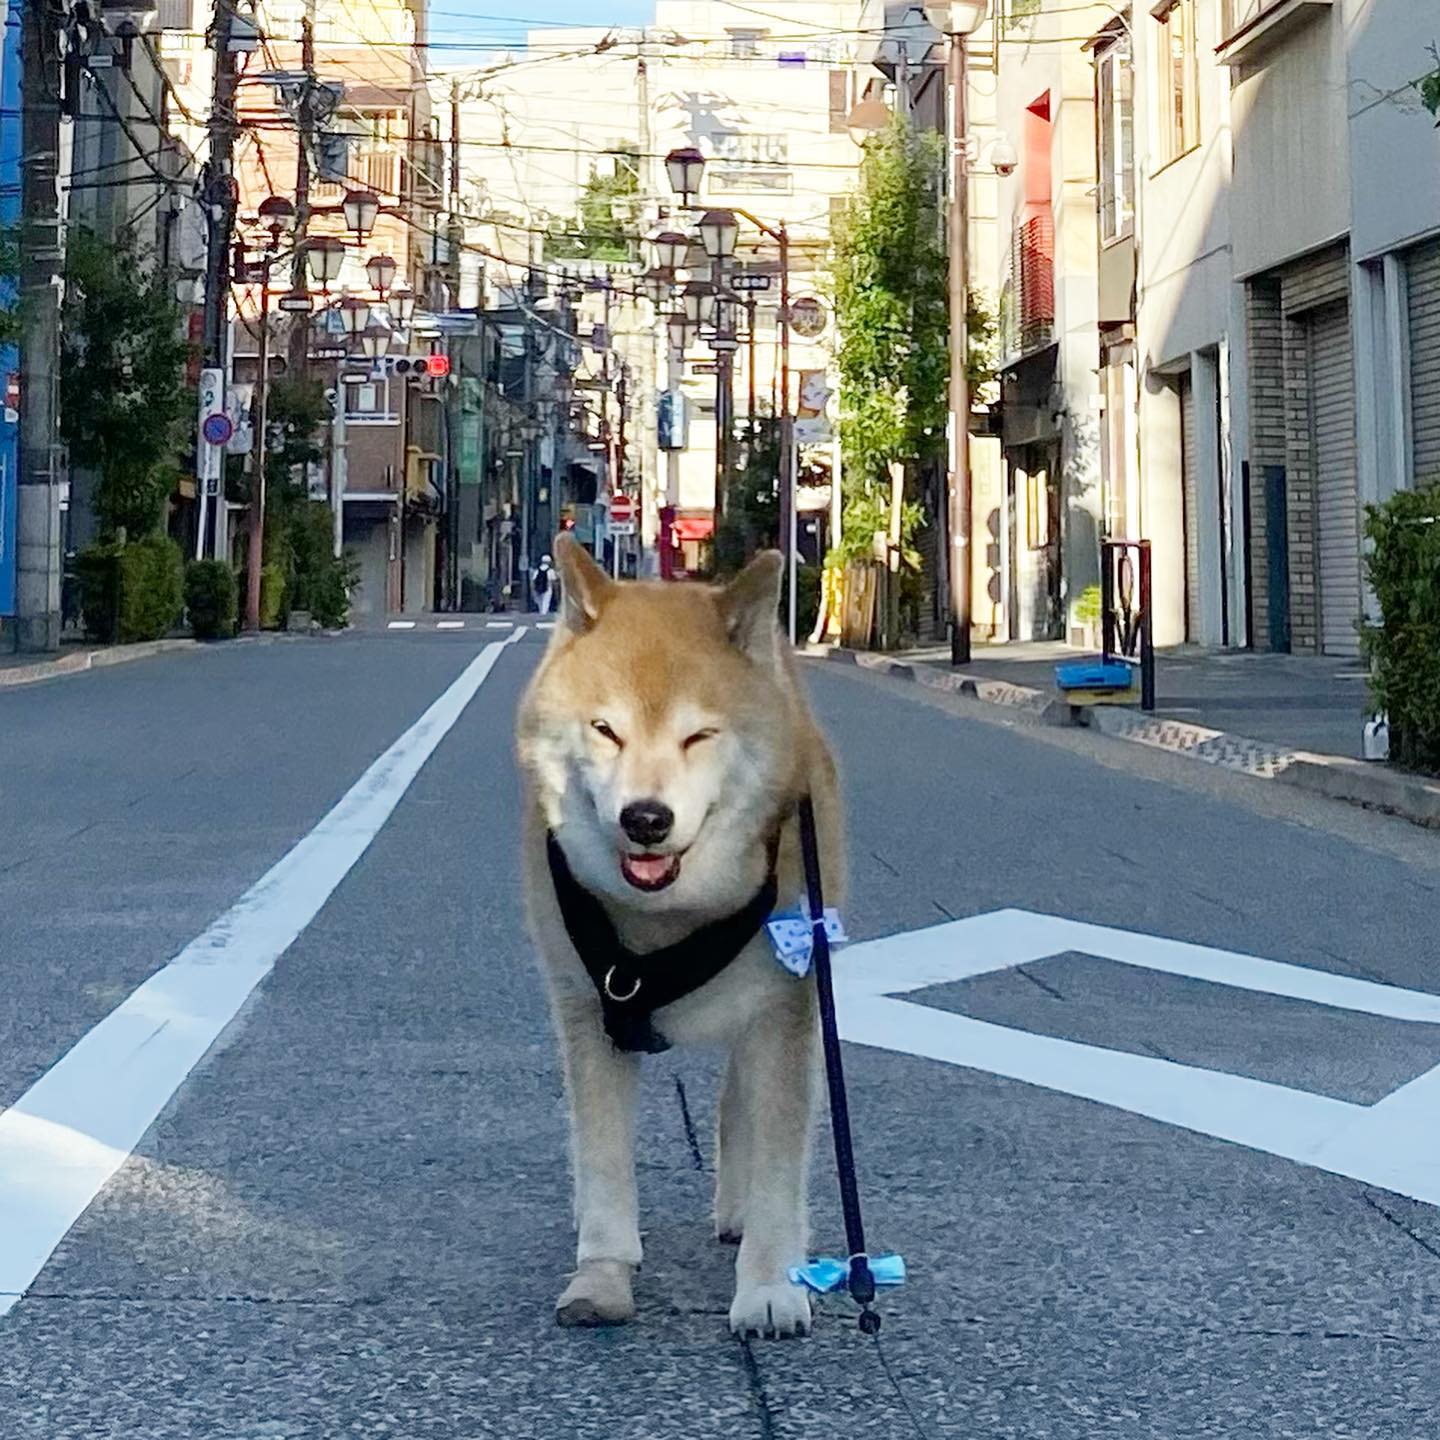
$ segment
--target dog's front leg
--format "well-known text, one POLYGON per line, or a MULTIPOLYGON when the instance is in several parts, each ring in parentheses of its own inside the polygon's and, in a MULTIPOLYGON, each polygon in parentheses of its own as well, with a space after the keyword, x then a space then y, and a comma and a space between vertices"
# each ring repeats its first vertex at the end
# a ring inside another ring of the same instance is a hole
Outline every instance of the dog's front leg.
POLYGON ((804 1262, 808 1233, 806 1188, 817 1070, 814 999, 811 987, 797 985, 786 1001, 765 1015, 738 1041, 731 1061, 739 1079, 746 1128, 745 1150, 748 1166, 743 1235, 737 1260, 736 1295, 730 1311, 731 1329, 738 1334, 786 1336, 808 1333, 811 1315, 807 1294, 788 1280, 789 1268, 804 1262))
POLYGON ((563 1325, 620 1324, 633 1318, 632 1274, 642 1259, 634 1156, 639 1057, 618 1051, 604 1030, 598 1003, 587 997, 564 997, 555 1002, 571 1113, 576 1220, 578 1229, 577 1272, 557 1303, 557 1321, 563 1325))

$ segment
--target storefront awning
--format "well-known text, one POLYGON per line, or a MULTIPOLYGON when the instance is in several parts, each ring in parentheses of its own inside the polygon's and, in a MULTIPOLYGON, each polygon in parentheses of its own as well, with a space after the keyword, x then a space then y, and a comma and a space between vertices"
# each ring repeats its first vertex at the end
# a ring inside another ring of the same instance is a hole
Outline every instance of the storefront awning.
POLYGON ((712 539, 714 531, 714 517, 677 517, 673 523, 673 535, 677 542, 696 542, 712 539))

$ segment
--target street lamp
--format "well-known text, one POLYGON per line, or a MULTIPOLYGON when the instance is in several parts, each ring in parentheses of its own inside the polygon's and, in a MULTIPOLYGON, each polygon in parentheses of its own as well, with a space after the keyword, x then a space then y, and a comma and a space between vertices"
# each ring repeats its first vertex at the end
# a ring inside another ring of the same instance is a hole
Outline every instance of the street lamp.
POLYGON ((738 223, 733 213, 725 210, 710 210, 701 217, 698 228, 707 257, 712 261, 720 261, 731 258, 735 252, 738 233, 738 223))
POLYGON ((392 332, 387 328, 372 322, 363 329, 360 338, 363 355, 372 361, 382 358, 389 350, 392 332))
POLYGON ((712 312, 713 302, 713 286, 707 281, 692 280, 686 284, 682 292, 682 301, 685 319, 691 327, 697 328, 703 323, 708 323, 712 312))
POLYGON ((306 241, 307 262, 313 277, 326 292, 329 286, 339 275, 344 264, 345 248, 343 242, 335 236, 321 236, 306 241))
POLYGON ((666 170, 672 188, 681 198, 687 206, 699 192, 706 162, 702 153, 694 147, 683 147, 671 151, 666 157, 666 170))
POLYGON ((683 268, 690 241, 685 234, 675 231, 663 231, 651 237, 648 242, 653 268, 670 273, 683 268))
POLYGON ((670 346, 683 354, 689 345, 696 327, 689 319, 686 313, 677 313, 670 314, 667 321, 667 327, 670 346))
POLYGON ((346 295, 337 308, 344 332, 351 339, 361 335, 370 324, 371 308, 367 303, 355 297, 346 295))
POLYGON ((968 289, 968 159, 966 151, 966 40, 987 17, 988 0, 927 0, 923 9, 930 24, 948 36, 948 63, 952 113, 951 134, 951 185, 948 221, 950 369, 949 386, 950 432, 950 473, 947 494, 947 513, 951 664, 957 667, 971 662, 972 520, 969 431, 971 403, 967 371, 968 289))
POLYGON ((292 232, 296 222, 296 210, 294 205, 288 198, 271 195, 261 202, 258 208, 258 215, 261 225, 269 232, 273 244, 277 246, 281 237, 292 232))
POLYGON ((392 289, 388 298, 388 307, 397 325, 403 329, 408 328, 414 313, 416 298, 412 289, 407 285, 399 285, 392 289))
POLYGON ((351 190, 345 195, 341 207, 347 227, 360 239, 365 239, 373 231, 380 208, 378 197, 370 192, 351 190))
POLYGON ((672 285, 671 274, 663 269, 653 269, 642 276, 639 283, 640 292, 658 309, 662 306, 669 297, 672 285))
POLYGON ((872 95, 859 101, 849 112, 846 122, 848 132, 853 144, 862 148, 877 133, 885 129, 891 119, 891 110, 878 98, 872 95))
POLYGON ((366 272, 372 286, 383 301, 388 290, 393 282, 397 267, 396 260, 387 254, 382 254, 371 257, 366 263, 366 272))

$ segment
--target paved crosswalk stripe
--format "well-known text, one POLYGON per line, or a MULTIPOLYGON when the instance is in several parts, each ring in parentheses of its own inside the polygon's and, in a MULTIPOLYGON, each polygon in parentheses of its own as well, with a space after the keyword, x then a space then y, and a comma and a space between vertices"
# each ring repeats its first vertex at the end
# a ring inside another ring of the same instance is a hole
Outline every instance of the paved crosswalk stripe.
POLYGON ((393 630, 410 630, 416 628, 416 621, 393 620, 388 623, 388 629, 393 630))
POLYGON ((1404 1023, 1440 1026, 1440 996, 1164 938, 1016 910, 1006 910, 856 945, 841 954, 835 975, 841 1036, 848 1041, 974 1069, 1089 1100, 1349 1177, 1440 1207, 1440 1148, 1434 1144, 1435 1115, 1440 1114, 1440 1064, 1371 1105, 1359 1104, 1249 1077, 1026 1031, 935 1008, 906 995, 937 985, 967 980, 1073 951, 1142 969, 1404 1023))
POLYGON ((312 920, 371 843, 427 760, 485 681, 503 650, 524 635, 521 626, 508 639, 488 644, 423 715, 373 763, 327 815, 221 917, 93 1027, 10 1108, 0 1113, 0 1316, 16 1304, 67 1232, 126 1159, 162 1109, 259 983, 312 920))
POLYGON ((465 628, 466 622, 462 620, 441 620, 436 623, 436 630, 459 630, 465 628))
POLYGON ((514 622, 506 620, 507 621, 488 621, 485 628, 492 629, 506 629, 513 628, 514 622))

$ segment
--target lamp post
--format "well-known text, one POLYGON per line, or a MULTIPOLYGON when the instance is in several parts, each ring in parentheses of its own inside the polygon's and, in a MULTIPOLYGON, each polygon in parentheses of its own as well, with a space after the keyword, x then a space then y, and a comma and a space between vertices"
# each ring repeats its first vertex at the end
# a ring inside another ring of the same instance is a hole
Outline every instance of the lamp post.
MULTIPOLYGON (((780 538, 788 575, 788 630, 792 645, 796 637, 796 534, 795 511, 796 462, 790 388, 790 298, 789 233, 783 222, 773 227, 744 209, 733 207, 727 212, 731 217, 742 218, 778 244, 780 279, 779 325, 781 342, 779 423, 780 437, 780 538)), ((670 182, 685 208, 694 210, 703 177, 705 158, 698 150, 690 147, 670 151, 665 160, 670 182)), ((703 219, 709 219, 718 213, 711 210, 703 219)))
POLYGON ((393 257, 387 254, 371 256, 366 263, 366 272, 371 285, 383 303, 394 279, 398 264, 393 257))
MULTIPOLYGON (((257 377, 251 457, 252 477, 248 531, 248 547, 245 628, 254 632, 260 630, 266 490, 266 464, 268 456, 269 313, 271 270, 283 238, 294 230, 297 210, 285 197, 270 196, 259 207, 259 219, 265 235, 261 274, 257 377)), ((223 487, 218 503, 224 504, 223 487)))
POLYGON ((972 519, 969 430, 971 402, 967 372, 968 274, 968 159, 966 149, 966 43, 987 16, 988 0, 928 0, 923 9, 929 23, 948 37, 948 67, 951 98, 951 163, 948 232, 950 374, 949 378, 950 450, 947 496, 948 565, 951 663, 955 666, 967 665, 971 659, 972 519))

